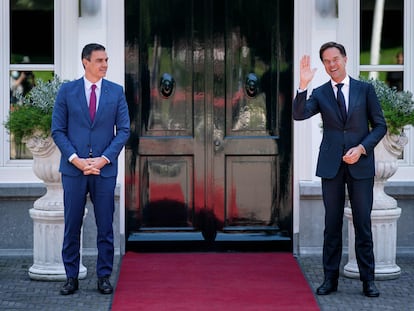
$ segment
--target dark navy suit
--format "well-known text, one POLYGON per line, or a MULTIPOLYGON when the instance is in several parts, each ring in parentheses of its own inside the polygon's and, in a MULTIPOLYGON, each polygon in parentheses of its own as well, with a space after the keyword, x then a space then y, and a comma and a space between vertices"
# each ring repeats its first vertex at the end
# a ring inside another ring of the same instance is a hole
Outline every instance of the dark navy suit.
POLYGON ((130 123, 127 105, 122 87, 105 79, 102 80, 98 109, 94 120, 92 123, 89 113, 85 92, 84 79, 82 78, 77 80, 65 83, 61 87, 57 96, 52 117, 52 136, 61 153, 60 171, 62 175, 62 181, 64 192, 64 209, 65 229, 62 255, 67 277, 78 278, 80 259, 80 235, 87 195, 89 193, 94 209, 97 228, 97 245, 98 249, 97 272, 98 277, 111 276, 114 252, 113 237, 114 194, 118 165, 118 157, 129 136, 129 129, 130 123), (81 158, 106 157, 110 162, 100 170, 100 175, 84 175, 83 172, 70 163, 69 158, 75 153, 81 158))
POLYGON ((303 120, 311 117, 316 114, 321 113, 323 125, 323 136, 319 152, 316 175, 322 178, 322 189, 325 208, 325 222, 323 259, 325 278, 337 279, 339 275, 339 268, 342 252, 342 228, 345 199, 345 186, 346 184, 352 210, 355 232, 355 243, 356 257, 362 281, 374 280, 374 271, 375 267, 370 217, 373 200, 373 180, 375 173, 374 148, 385 134, 387 129, 382 110, 372 85, 368 83, 350 78, 348 115, 346 121, 342 119, 339 107, 330 81, 313 90, 311 96, 307 100, 307 92, 298 92, 293 103, 293 119, 298 120, 303 120), (346 164, 342 159, 343 155, 351 148, 359 145, 362 144, 366 152, 355 164, 346 164))

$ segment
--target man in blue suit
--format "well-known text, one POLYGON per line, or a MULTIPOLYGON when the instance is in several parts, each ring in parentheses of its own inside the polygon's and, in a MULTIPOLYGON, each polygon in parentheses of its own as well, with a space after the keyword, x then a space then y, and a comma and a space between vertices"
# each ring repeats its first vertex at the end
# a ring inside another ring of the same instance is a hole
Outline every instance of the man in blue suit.
POLYGON ((80 237, 86 201, 88 192, 93 205, 97 229, 97 240, 98 256, 96 265, 98 280, 98 290, 105 295, 114 292, 109 280, 112 271, 114 254, 113 217, 115 207, 114 196, 118 166, 117 159, 129 136, 130 121, 127 104, 122 87, 114 83, 104 79, 108 66, 108 59, 105 49, 102 45, 93 43, 87 45, 83 48, 81 57, 85 72, 84 77, 77 80, 65 83, 61 86, 56 99, 52 119, 52 136, 61 153, 60 171, 62 175, 62 182, 64 193, 64 215, 65 227, 62 254, 67 280, 59 292, 63 295, 73 294, 78 288, 78 279, 80 260, 80 237))
POLYGON ((298 120, 303 120, 320 113, 323 124, 323 134, 318 159, 316 175, 321 177, 323 200, 325 208, 325 223, 323 253, 324 283, 315 291, 319 295, 326 295, 337 290, 339 273, 339 267, 342 254, 342 229, 345 200, 345 186, 347 187, 355 230, 355 247, 357 263, 359 268, 360 278, 363 283, 363 294, 369 297, 379 297, 379 292, 374 283, 375 267, 371 226, 371 213, 373 201, 373 187, 375 171, 374 154, 374 148, 385 134, 387 129, 382 110, 374 89, 371 84, 356 80, 348 76, 345 69, 347 60, 345 48, 336 42, 329 42, 322 45, 320 49, 320 58, 331 80, 315 89, 307 100, 307 87, 313 78, 316 69, 311 69, 309 56, 303 56, 300 63, 300 82, 299 89, 293 103, 293 119, 298 120))

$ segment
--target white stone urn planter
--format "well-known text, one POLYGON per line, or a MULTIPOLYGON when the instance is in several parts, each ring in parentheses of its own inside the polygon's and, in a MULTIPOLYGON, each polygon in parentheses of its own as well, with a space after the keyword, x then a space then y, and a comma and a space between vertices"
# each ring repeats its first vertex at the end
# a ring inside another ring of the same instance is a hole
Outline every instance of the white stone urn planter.
MULTIPOLYGON (((46 194, 34 202, 33 208, 29 210, 30 215, 33 220, 34 227, 33 238, 33 258, 34 262, 29 271, 30 278, 37 280, 47 280, 51 281, 66 280, 66 275, 61 254, 64 232, 64 215, 63 192, 61 181, 61 176, 59 170, 60 152, 50 136, 46 137, 36 135, 25 141, 28 148, 33 153, 33 170, 36 176, 45 183, 47 190, 46 194)), ((87 274, 87 270, 82 264, 82 255, 81 260, 79 276, 80 279, 85 278, 87 274)))
MULTIPOLYGON (((401 209, 397 205, 397 201, 383 191, 385 184, 390 177, 394 175, 398 168, 397 160, 408 141, 406 135, 394 135, 387 133, 375 148, 375 173, 373 199, 373 209, 371 213, 372 228, 375 262, 375 279, 382 280, 395 279, 399 277, 401 273, 401 269, 396 263, 397 221, 401 214, 401 209)), ((348 262, 344 268, 344 275, 351 278, 359 278, 359 271, 356 260, 355 247, 355 239, 354 228, 352 218, 352 211, 350 207, 345 207, 345 216, 348 221, 348 245, 349 249, 348 262)))

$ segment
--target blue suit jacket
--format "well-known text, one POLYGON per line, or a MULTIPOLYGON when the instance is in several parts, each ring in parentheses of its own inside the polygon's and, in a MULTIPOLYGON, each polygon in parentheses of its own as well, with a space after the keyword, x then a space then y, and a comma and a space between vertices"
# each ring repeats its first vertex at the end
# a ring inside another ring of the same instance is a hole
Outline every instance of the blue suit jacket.
POLYGON ((84 86, 84 81, 82 77, 80 79, 65 83, 60 87, 55 103, 52 118, 52 136, 62 155, 60 165, 60 173, 72 176, 77 176, 83 173, 69 162, 69 157, 75 153, 82 158, 88 158, 91 151, 93 157, 99 157, 103 155, 109 159, 110 163, 101 169, 101 176, 106 177, 112 177, 117 175, 118 164, 117 159, 129 136, 130 123, 127 103, 124 95, 123 88, 119 85, 104 79, 102 81, 101 90, 98 109, 93 123, 90 118, 84 86))
POLYGON ((351 148, 361 144, 365 147, 367 155, 362 155, 358 162, 348 166, 351 175, 357 179, 369 178, 375 176, 374 148, 385 134, 387 130, 386 124, 381 107, 374 89, 372 85, 366 82, 360 81, 350 78, 349 101, 347 120, 343 122, 333 89, 330 81, 313 90, 312 94, 307 101, 307 92, 302 92, 297 94, 294 100, 293 107, 293 118, 296 120, 303 120, 309 118, 317 113, 321 114, 323 125, 323 136, 319 152, 316 175, 323 178, 331 178, 335 177, 339 169, 344 153, 351 148))

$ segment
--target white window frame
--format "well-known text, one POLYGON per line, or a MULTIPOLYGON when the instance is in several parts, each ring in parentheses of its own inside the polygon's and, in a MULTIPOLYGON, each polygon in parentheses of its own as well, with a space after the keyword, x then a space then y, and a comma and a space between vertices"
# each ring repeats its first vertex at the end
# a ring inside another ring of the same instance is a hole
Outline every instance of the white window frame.
MULTIPOLYGON (((10 22, 10 14, 7 14, 7 21, 8 29, 7 33, 8 37, 7 44, 7 48, 8 58, 6 63, 8 66, 8 72, 15 70, 18 71, 50 71, 55 72, 55 59, 53 64, 10 64, 10 29, 11 31, 10 22)), ((6 133, 7 140, 3 141, 7 144, 4 147, 5 166, 15 166, 16 164, 21 165, 27 166, 31 166, 33 160, 17 159, 10 159, 10 134, 6 133)), ((6 117, 9 110, 8 105, 4 105, 6 112, 6 117)), ((56 28, 56 22, 54 22, 54 28, 56 28)), ((7 89, 11 89, 9 83, 7 89)), ((9 5, 8 12, 11 10, 9 5)), ((11 1, 5 1, 9 4, 11 1)), ((56 39, 56 33, 53 38, 56 39)), ((55 41, 54 43, 55 47, 56 45, 55 41)), ((56 15, 54 19, 56 19, 56 15)), ((53 11, 56 12, 56 10, 53 11)))
MULTIPOLYGON (((359 58, 360 48, 359 44, 360 40, 359 36, 360 22, 359 24, 360 10, 360 0, 354 0, 354 4, 355 16, 358 16, 358 28, 355 32, 355 37, 354 46, 358 46, 358 53, 355 53, 358 57, 356 74, 363 72, 376 71, 380 72, 387 71, 404 71, 404 82, 403 80, 404 89, 414 92, 414 75, 410 68, 413 68, 414 60, 413 54, 414 50, 414 24, 413 20, 414 14, 414 4, 412 0, 404 0, 403 4, 404 28, 403 42, 404 64, 402 65, 361 65, 359 58)), ((404 147, 404 158, 398 161, 399 169, 395 175, 390 179, 395 180, 412 180, 412 176, 414 175, 414 128, 411 126, 405 126, 404 131, 409 140, 408 144, 404 147)), ((340 2, 347 0, 339 0, 340 2)))
MULTIPOLYGON (((56 72, 56 68, 55 64, 10 64, 10 0, 0 2, 0 19, 2 22, 0 25, 1 30, 0 35, 0 41, 3 51, 0 57, 0 72, 7 73, 0 75, 1 102, 0 115, 1 124, 0 129, 0 151, 0 183, 5 182, 36 182, 40 180, 33 174, 32 166, 33 160, 23 159, 10 159, 10 136, 2 123, 7 119, 9 111, 10 96, 9 98, 10 84, 9 72, 13 70, 36 71, 51 71, 56 72)), ((60 1, 54 0, 54 27, 55 31, 54 38, 54 53, 55 57, 54 61, 56 64, 57 56, 57 36, 60 29, 57 23, 58 20, 56 8, 60 1)))

